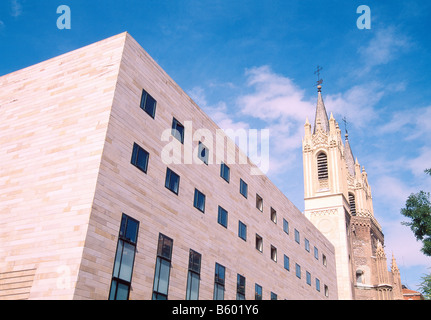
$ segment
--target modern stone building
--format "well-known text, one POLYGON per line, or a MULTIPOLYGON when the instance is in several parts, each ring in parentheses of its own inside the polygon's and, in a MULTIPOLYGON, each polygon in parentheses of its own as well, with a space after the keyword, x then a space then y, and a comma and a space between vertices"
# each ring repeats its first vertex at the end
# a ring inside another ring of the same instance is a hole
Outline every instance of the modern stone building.
MULTIPOLYGON (((317 227, 284 196, 265 175, 259 174, 256 165, 227 160, 228 156, 245 157, 231 141, 223 135, 215 124, 126 32, 113 37, 10 74, 0 77, 0 299, 339 299, 336 269, 346 278, 354 265, 345 257, 340 267, 335 265, 339 244, 318 222, 317 227), (217 138, 224 143, 217 144, 210 140, 217 138)), ((360 226, 374 231, 380 240, 379 226, 371 215, 352 217, 349 213, 348 186, 344 184, 335 211, 345 219, 366 219, 360 226)), ((341 159, 343 149, 333 119, 324 135, 335 136, 335 152, 326 156, 341 159)), ((306 192, 307 215, 318 209, 312 200, 314 189, 306 192)), ((343 240, 348 239, 347 228, 340 222, 337 227, 343 240)), ((357 178, 365 174, 356 166, 357 178)), ((311 133, 307 131, 305 139, 312 139, 311 133)), ((362 210, 358 202, 357 213, 362 210)), ((345 296, 343 284, 340 292, 345 296)))
POLYGON ((338 123, 331 113, 329 120, 321 92, 322 87, 319 85, 315 120, 313 129, 307 118, 305 126, 305 133, 303 146, 305 214, 313 223, 333 244, 335 248, 339 299, 374 300, 382 300, 403 299, 400 273, 393 256, 391 270, 389 272, 384 247, 384 237, 382 229, 374 215, 371 189, 366 171, 353 156, 347 132, 343 141, 338 123))

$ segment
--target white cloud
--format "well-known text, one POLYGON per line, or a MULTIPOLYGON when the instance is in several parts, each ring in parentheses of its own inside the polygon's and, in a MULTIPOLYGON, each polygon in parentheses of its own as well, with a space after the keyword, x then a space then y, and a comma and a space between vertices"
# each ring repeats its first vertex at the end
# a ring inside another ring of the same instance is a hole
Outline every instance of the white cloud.
POLYGON ((266 121, 273 121, 282 118, 305 123, 305 118, 312 115, 314 111, 314 104, 304 98, 305 92, 293 83, 291 79, 275 73, 271 70, 269 66, 253 67, 246 71, 247 81, 247 86, 253 88, 254 92, 239 97, 237 103, 240 107, 243 114, 266 121))
POLYGON ((333 94, 329 94, 324 97, 326 107, 328 112, 333 112, 335 118, 338 118, 338 123, 344 117, 346 117, 349 123, 359 127, 362 127, 369 123, 370 119, 375 118, 377 114, 374 108, 384 95, 383 88, 377 83, 372 83, 368 84, 360 85, 355 86, 343 93, 333 94))
POLYGON ((385 243, 386 247, 385 249, 388 260, 388 266, 390 267, 392 252, 397 260, 397 264, 400 268, 402 266, 408 267, 420 265, 430 265, 430 258, 424 255, 420 250, 422 247, 422 242, 417 241, 413 233, 410 228, 401 224, 402 221, 408 221, 406 220, 399 220, 383 221, 380 218, 385 237, 385 243))
POLYGON ((411 47, 410 39, 394 27, 390 26, 385 28, 380 27, 372 29, 376 30, 374 36, 367 45, 359 48, 359 52, 364 63, 362 71, 365 73, 369 72, 372 67, 386 64, 396 59, 399 54, 407 50, 411 47))
POLYGON ((429 136, 431 133, 431 121, 428 120, 431 119, 431 106, 425 107, 424 108, 412 107, 409 106, 407 109, 398 111, 393 113, 392 117, 386 124, 379 128, 379 132, 383 134, 398 133, 402 133, 405 140, 410 141, 417 140, 421 140, 429 144, 429 136))
POLYGON ((17 17, 21 15, 22 13, 22 5, 19 0, 11 0, 11 14, 13 17, 17 17))
POLYGON ((224 101, 220 101, 213 105, 209 105, 207 101, 206 95, 204 89, 200 87, 195 87, 188 92, 189 96, 197 103, 219 127, 224 130, 230 129, 234 130, 241 129, 249 129, 249 124, 242 121, 234 121, 234 115, 228 112, 228 107, 224 101))

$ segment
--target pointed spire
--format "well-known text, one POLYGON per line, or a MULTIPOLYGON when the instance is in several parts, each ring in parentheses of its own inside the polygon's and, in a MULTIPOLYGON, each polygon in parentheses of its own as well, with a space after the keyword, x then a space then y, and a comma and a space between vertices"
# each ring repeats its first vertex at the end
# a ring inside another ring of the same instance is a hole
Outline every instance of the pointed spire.
POLYGON ((349 173, 353 176, 355 176, 355 162, 354 158, 349 142, 348 138, 348 134, 346 132, 345 137, 345 150, 344 154, 346 163, 348 168, 349 173))
POLYGON ((391 270, 394 274, 394 272, 399 272, 399 268, 398 268, 393 252, 392 255, 392 259, 391 270))
POLYGON ((322 86, 320 85, 316 88, 318 88, 318 98, 315 117, 315 122, 313 134, 315 134, 317 129, 317 125, 320 120, 320 126, 323 131, 327 133, 329 132, 329 123, 328 116, 326 110, 321 93, 321 90, 322 86))

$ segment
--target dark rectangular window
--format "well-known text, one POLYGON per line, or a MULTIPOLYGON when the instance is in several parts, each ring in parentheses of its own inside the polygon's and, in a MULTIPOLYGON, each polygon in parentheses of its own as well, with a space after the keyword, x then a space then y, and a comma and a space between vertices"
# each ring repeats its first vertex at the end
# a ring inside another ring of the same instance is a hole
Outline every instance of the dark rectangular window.
POLYGON ((245 300, 245 294, 246 278, 243 276, 239 274, 237 274, 237 294, 236 299, 239 300, 245 300))
POLYGON ((300 265, 296 263, 295 270, 296 268, 296 276, 299 278, 301 278, 301 269, 300 265))
POLYGON ((311 276, 310 272, 306 271, 306 283, 311 286, 311 276))
POLYGON ((199 141, 198 150, 198 158, 202 160, 207 166, 208 164, 209 154, 209 150, 203 143, 199 141))
POLYGON ((245 241, 247 240, 247 226, 245 224, 240 221, 239 220, 238 235, 239 237, 245 241))
POLYGON ((185 131, 184 127, 179 121, 174 118, 173 117, 172 130, 172 135, 179 141, 183 144, 184 142, 184 131, 185 131))
POLYGON ((248 187, 247 183, 245 183, 241 178, 240 181, 240 192, 246 199, 248 195, 248 187))
POLYGON ((319 293, 320 291, 320 281, 317 277, 315 280, 316 280, 316 289, 319 293))
POLYGON ((255 286, 255 300, 262 300, 262 287, 256 283, 255 286))
POLYGON ((178 195, 179 189, 180 177, 174 172, 168 168, 167 168, 165 184, 165 187, 172 191, 173 192, 178 195))
POLYGON ((188 276, 187 283, 186 296, 186 300, 198 300, 199 296, 200 275, 201 265, 201 255, 193 250, 190 250, 189 259, 188 276))
POLYGON ((317 247, 314 247, 314 256, 317 261, 319 258, 319 252, 317 247))
POLYGON ((114 264, 114 267, 109 297, 109 300, 128 300, 129 296, 133 268, 136 250, 137 240, 139 225, 138 221, 124 214, 123 213, 120 227, 119 236, 114 264))
POLYGON ((277 215, 276 210, 271 207, 270 212, 270 217, 271 221, 275 223, 276 225, 277 221, 277 215))
POLYGON ((149 153, 139 146, 138 144, 134 143, 131 161, 132 164, 145 173, 147 173, 148 162, 149 158, 149 153))
POLYGON ((300 241, 300 235, 299 231, 295 229, 295 240, 299 245, 300 241))
POLYGON ((214 291, 214 295, 213 299, 216 300, 224 300, 225 282, 225 267, 217 263, 216 262, 215 268, 215 272, 214 291))
POLYGON ((271 292, 271 300, 277 300, 278 298, 277 294, 276 294, 273 292, 271 292))
POLYGON ((162 234, 159 234, 157 255, 154 280, 153 289, 153 293, 152 300, 168 300, 168 292, 169 282, 171 263, 173 244, 173 240, 170 238, 162 234))
POLYGON ((271 253, 271 259, 276 262, 277 262, 277 248, 271 245, 271 250, 270 255, 271 253))
POLYGON ((227 228, 228 222, 228 212, 223 208, 219 206, 218 209, 218 223, 226 228, 227 228))
POLYGON ((201 192, 199 190, 195 189, 194 198, 194 207, 198 209, 199 210, 204 213, 205 211, 205 195, 201 192))
POLYGON ((305 250, 309 252, 310 252, 310 244, 308 239, 306 237, 304 240, 305 246, 305 250))
POLYGON ((230 169, 225 163, 221 163, 221 169, 220 176, 227 182, 231 181, 230 180, 230 169))
POLYGON ((144 90, 143 89, 141 100, 140 107, 149 115, 153 118, 155 118, 156 106, 156 100, 149 94, 144 90))
POLYGON ((263 241, 262 237, 257 234, 256 235, 256 241, 255 246, 258 251, 262 252, 263 250, 263 241))
POLYGON ((289 224, 287 220, 283 219, 283 229, 286 234, 289 234, 289 224))
POLYGON ((256 196, 256 208, 263 212, 263 201, 262 197, 260 197, 257 193, 256 196))
POLYGON ((289 271, 290 271, 290 260, 288 256, 284 255, 284 268, 289 271))

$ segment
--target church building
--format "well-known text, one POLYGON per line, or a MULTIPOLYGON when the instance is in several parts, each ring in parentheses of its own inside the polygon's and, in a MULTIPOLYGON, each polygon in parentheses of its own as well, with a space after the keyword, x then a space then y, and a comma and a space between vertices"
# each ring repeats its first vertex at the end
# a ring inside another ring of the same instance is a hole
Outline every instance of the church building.
POLYGON ((305 215, 332 243, 335 247, 336 264, 339 299, 372 300, 383 300, 402 299, 401 283, 399 270, 393 256, 391 271, 388 271, 387 259, 384 249, 384 236, 382 228, 374 215, 371 187, 368 182, 367 172, 353 155, 347 131, 343 140, 339 125, 331 112, 329 119, 322 96, 322 87, 319 83, 315 118, 313 127, 306 119, 303 143, 304 194, 305 206, 305 215))

